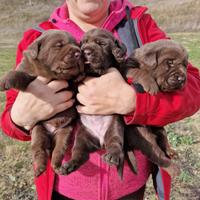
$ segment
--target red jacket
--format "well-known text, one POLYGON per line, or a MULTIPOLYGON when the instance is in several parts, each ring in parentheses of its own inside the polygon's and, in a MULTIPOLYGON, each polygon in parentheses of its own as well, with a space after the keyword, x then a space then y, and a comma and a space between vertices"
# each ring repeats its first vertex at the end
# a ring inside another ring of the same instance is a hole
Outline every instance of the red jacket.
MULTIPOLYGON (((134 112, 124 118, 127 124, 140 124, 162 126, 180 120, 193 114, 199 110, 200 106, 200 78, 199 71, 190 64, 188 66, 188 80, 186 85, 182 90, 171 93, 160 93, 154 96, 152 96, 147 93, 137 93, 136 109, 134 112)), ((164 32, 161 31, 149 14, 145 14, 146 8, 142 7, 133 7, 125 1, 132 9, 132 18, 138 20, 138 31, 143 44, 157 40, 167 38, 164 32)), ((16 90, 9 90, 6 94, 6 105, 1 117, 1 127, 4 133, 11 137, 21 140, 26 141, 31 139, 31 136, 15 125, 10 118, 10 111, 17 95, 16 90)), ((50 20, 42 23, 39 26, 46 30, 51 29, 62 29, 72 33, 73 36, 79 41, 84 33, 76 24, 75 24, 67 18, 67 15, 59 16, 58 13, 62 13, 62 10, 67 10, 65 5, 55 11, 50 20)), ((49 164, 45 173, 35 180, 38 194, 39 200, 50 200, 53 187, 54 177, 54 173, 49 164)), ((111 3, 112 8, 111 10, 115 8, 119 12, 112 12, 103 26, 105 28, 112 32, 118 38, 115 28, 118 23, 126 16, 120 6, 122 5, 117 5, 121 1, 116 1, 117 3, 111 3)), ((16 66, 21 61, 22 53, 41 33, 32 29, 24 32, 24 36, 18 47, 17 51, 16 66)), ((165 193, 165 200, 169 199, 169 187, 164 185, 168 192, 165 193)), ((164 176, 170 181, 170 178, 165 175, 164 176)), ((162 170, 161 175, 165 174, 162 170)))

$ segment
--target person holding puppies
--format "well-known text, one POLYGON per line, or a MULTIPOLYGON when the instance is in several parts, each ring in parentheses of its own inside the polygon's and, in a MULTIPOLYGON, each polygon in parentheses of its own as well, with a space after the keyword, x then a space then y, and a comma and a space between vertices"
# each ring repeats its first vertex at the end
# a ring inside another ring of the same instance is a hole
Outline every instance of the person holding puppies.
MULTIPOLYGON (((189 63, 187 69, 187 82, 184 88, 173 93, 161 92, 155 95, 151 95, 148 93, 139 93, 130 85, 126 82, 118 71, 112 68, 104 75, 98 78, 86 78, 78 88, 78 93, 76 97, 81 104, 77 108, 78 113, 99 115, 116 114, 124 115, 124 119, 127 125, 134 124, 161 126, 180 120, 193 114, 200 109, 200 81, 199 71, 189 63)), ((151 172, 152 166, 148 158, 139 151, 135 152, 138 170, 138 175, 133 174, 125 161, 123 180, 119 180, 115 167, 111 167, 101 160, 102 150, 91 154, 89 160, 76 171, 67 176, 56 175, 52 169, 49 161, 45 172, 35 179, 36 188, 39 200, 60 200, 64 199, 89 200, 102 200, 129 199, 142 200, 144 195, 145 185, 151 172)), ((128 7, 131 13, 131 17, 136 23, 136 28, 141 39, 140 43, 143 44, 167 38, 164 32, 160 30, 150 15, 145 13, 146 8, 140 7, 136 7, 128 0, 67 0, 64 4, 55 10, 49 20, 39 24, 39 29, 30 29, 26 31, 23 38, 18 47, 16 62, 16 66, 20 63, 23 53, 33 41, 41 35, 41 30, 58 29, 69 32, 78 42, 82 39, 84 33, 94 28, 100 27, 112 32, 115 37, 120 39, 117 31, 117 27, 122 21, 127 19, 126 8, 128 7)), ((72 107, 74 100, 73 91, 65 90, 69 84, 65 81, 48 80, 43 77, 37 77, 28 87, 25 92, 18 92, 14 90, 10 90, 6 93, 7 97, 6 106, 1 117, 1 125, 2 129, 8 136, 25 141, 31 140, 31 130, 34 125, 43 120, 48 119, 58 113, 72 107)), ((157 187, 158 195, 163 196, 165 200, 169 200, 169 187, 162 187, 166 190, 163 193, 157 187)), ((165 172, 161 170, 161 175, 165 186, 170 184, 170 178, 165 172)), ((70 152, 66 152, 64 161, 70 160, 70 152)), ((74 134, 77 128, 76 126, 74 130, 74 134)))

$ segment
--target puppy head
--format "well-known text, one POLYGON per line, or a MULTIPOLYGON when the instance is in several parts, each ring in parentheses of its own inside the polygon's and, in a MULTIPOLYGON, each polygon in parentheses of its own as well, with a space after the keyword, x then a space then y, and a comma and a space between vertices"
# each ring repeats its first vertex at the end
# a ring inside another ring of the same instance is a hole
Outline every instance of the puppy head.
POLYGON ((133 53, 132 57, 138 62, 141 69, 147 70, 156 81, 161 91, 170 92, 183 87, 186 81, 186 76, 187 70, 186 70, 188 62, 188 56, 187 52, 183 46, 173 41, 169 40, 160 40, 155 42, 149 43, 138 49, 133 53))
POLYGON ((112 67, 116 67, 125 60, 126 52, 126 48, 124 44, 120 42, 109 32, 105 30, 101 29, 92 29, 85 34, 81 42, 81 49, 83 53, 85 62, 85 70, 87 74, 97 75, 98 76, 104 74, 108 68, 112 67))
POLYGON ((62 79, 69 80, 76 77, 84 71, 84 64, 81 58, 81 52, 80 48, 76 42, 69 33, 63 31, 57 30, 47 30, 38 38, 32 43, 24 53, 24 57, 28 60, 32 67, 31 72, 36 76, 40 75, 52 79, 62 79))

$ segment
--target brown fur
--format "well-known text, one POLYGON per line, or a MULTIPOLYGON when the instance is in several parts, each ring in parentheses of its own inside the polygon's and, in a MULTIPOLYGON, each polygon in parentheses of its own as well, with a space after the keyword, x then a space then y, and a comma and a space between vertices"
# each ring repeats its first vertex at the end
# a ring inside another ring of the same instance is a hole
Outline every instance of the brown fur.
MULTIPOLYGON (((172 92, 183 88, 186 82, 187 77, 186 72, 187 65, 188 61, 188 55, 185 49, 179 44, 173 41, 167 40, 160 40, 145 45, 140 48, 135 50, 126 61, 126 67, 127 72, 126 77, 133 79, 135 83, 141 84, 146 92, 148 92, 153 95, 160 91, 165 92, 172 92)), ((174 150, 171 149, 168 141, 166 132, 163 127, 143 126, 127 126, 126 130, 126 134, 129 146, 129 150, 133 148, 139 149, 149 157, 151 161, 164 168, 172 175, 176 175, 179 171, 177 167, 169 158, 173 158, 178 157, 174 150), (134 135, 132 133, 134 129, 134 135)))
MULTIPOLYGON (((51 80, 72 80, 79 81, 83 77, 84 65, 81 58, 81 51, 75 40, 66 32, 57 30, 50 30, 45 32, 30 45, 26 51, 24 51, 24 56, 16 71, 11 71, 0 80, 0 89, 1 91, 13 88, 23 91, 27 88, 28 84, 35 79, 39 75, 47 78, 51 80)), ((73 122, 77 117, 76 109, 73 107, 58 114, 50 119, 38 123, 33 127, 31 135, 31 141, 32 153, 35 166, 35 175, 38 176, 45 171, 48 157, 50 150, 52 154, 51 164, 54 170, 59 173, 60 171, 61 162, 68 145, 73 126, 73 122)))
MULTIPOLYGON (((123 166, 124 155, 123 150, 123 138, 124 128, 122 120, 119 115, 113 115, 105 133, 103 147, 100 143, 100 139, 94 136, 90 130, 92 129, 85 126, 83 121, 84 115, 81 115, 80 117, 82 125, 79 132, 76 136, 74 145, 72 151, 72 158, 64 165, 63 170, 63 174, 68 174, 80 167, 83 163, 87 161, 89 157, 89 153, 96 151, 98 149, 105 148, 106 152, 103 156, 104 161, 111 165, 116 165, 117 167, 119 176, 122 178, 123 166)), ((86 75, 95 76, 100 76, 106 73, 107 69, 114 66, 117 67, 120 63, 125 61, 126 47, 113 37, 111 33, 98 29, 94 29, 87 32, 81 42, 81 48, 83 52, 85 64, 85 71, 86 75)), ((91 119, 96 116, 85 116, 91 119)), ((104 116, 102 116, 102 123, 103 120, 104 116)))
POLYGON ((126 66, 128 66, 128 70, 126 74, 127 78, 133 78, 134 82, 141 84, 146 92, 148 92, 153 95, 160 91, 165 92, 172 92, 183 87, 186 81, 186 71, 188 60, 188 56, 187 52, 183 46, 173 41, 169 40, 160 40, 155 42, 149 43, 134 51, 126 61, 126 66))

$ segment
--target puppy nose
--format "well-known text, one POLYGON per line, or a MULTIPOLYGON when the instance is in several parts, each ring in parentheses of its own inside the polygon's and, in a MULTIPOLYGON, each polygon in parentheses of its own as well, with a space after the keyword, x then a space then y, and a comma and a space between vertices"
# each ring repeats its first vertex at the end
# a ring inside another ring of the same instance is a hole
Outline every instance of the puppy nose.
POLYGON ((89 49, 85 49, 84 52, 84 56, 87 58, 91 57, 92 51, 89 49))
POLYGON ((185 81, 185 77, 183 76, 178 76, 177 78, 178 82, 182 83, 183 82, 185 81))
POLYGON ((81 53, 79 52, 75 52, 74 56, 77 60, 80 59, 81 55, 81 53))

